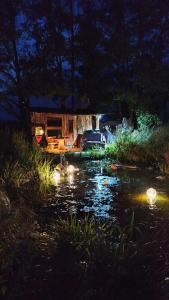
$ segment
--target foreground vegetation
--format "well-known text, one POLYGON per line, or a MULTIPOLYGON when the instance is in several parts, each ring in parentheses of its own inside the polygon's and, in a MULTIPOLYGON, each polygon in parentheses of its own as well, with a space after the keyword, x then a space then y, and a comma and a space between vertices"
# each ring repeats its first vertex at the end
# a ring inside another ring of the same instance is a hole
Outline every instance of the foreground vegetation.
POLYGON ((147 239, 147 231, 142 225, 136 226, 134 223, 134 216, 132 216, 127 226, 118 226, 109 221, 101 221, 87 217, 83 219, 79 219, 72 217, 65 219, 59 219, 45 226, 41 222, 37 215, 33 213, 25 207, 3 207, 1 206, 1 228, 0 232, 1 240, 0 249, 1 253, 0 272, 0 291, 1 299, 65 299, 131 299, 142 299, 143 293, 145 299, 160 299, 165 293, 165 287, 163 283, 165 278, 167 258, 166 255, 166 236, 160 232, 160 243, 157 242, 157 235, 152 235, 150 240, 147 239))

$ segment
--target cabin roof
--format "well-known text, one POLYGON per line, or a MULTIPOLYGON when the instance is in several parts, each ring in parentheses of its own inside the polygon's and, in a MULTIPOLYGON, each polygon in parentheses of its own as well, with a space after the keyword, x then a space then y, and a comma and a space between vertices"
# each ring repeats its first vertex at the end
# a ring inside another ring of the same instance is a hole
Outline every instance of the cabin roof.
MULTIPOLYGON (((97 108, 95 107, 90 106, 87 102, 87 100, 85 104, 82 100, 82 102, 76 98, 75 106, 75 110, 72 110, 70 97, 67 97, 65 101, 65 105, 66 106, 62 107, 60 99, 56 98, 49 98, 42 96, 33 96, 29 98, 30 102, 30 111, 33 112, 41 112, 61 114, 82 115, 106 115, 112 114, 116 115, 118 112, 118 107, 117 103, 113 102, 112 105, 102 106, 97 105, 97 108)), ((8 122, 17 121, 20 115, 19 109, 18 106, 18 101, 17 97, 12 97, 11 103, 10 106, 4 101, 2 105, 0 107, 0 121, 3 122, 8 122)))
POLYGON ((70 104, 70 98, 68 97, 65 102, 65 106, 63 107, 61 106, 61 102, 54 98, 52 99, 47 98, 43 97, 31 97, 30 100, 30 110, 33 112, 40 112, 53 113, 62 114, 83 115, 87 115, 96 114, 94 115, 101 114, 116 114, 118 111, 118 104, 114 102, 110 105, 97 105, 97 108, 88 104, 86 106, 86 102, 85 104, 80 102, 79 100, 79 104, 76 98, 75 108, 73 110, 70 104))
POLYGON ((93 115, 108 114, 112 114, 112 113, 110 110, 109 112, 102 110, 104 111, 97 111, 93 109, 76 109, 73 111, 69 109, 60 109, 45 107, 46 108, 38 107, 31 107, 30 110, 32 112, 41 112, 50 113, 63 114, 80 115, 93 115))

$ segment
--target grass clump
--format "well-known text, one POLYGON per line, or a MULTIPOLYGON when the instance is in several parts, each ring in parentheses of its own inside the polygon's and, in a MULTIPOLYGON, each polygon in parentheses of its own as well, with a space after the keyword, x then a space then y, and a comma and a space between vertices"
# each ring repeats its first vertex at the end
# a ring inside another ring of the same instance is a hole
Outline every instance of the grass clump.
POLYGON ((60 218, 50 225, 46 226, 46 230, 37 227, 37 216, 24 207, 3 208, 0 213, 1 221, 0 237, 2 241, 0 247, 1 254, 0 271, 1 271, 0 282, 1 286, 0 291, 1 298, 11 300, 18 299, 47 299, 50 293, 50 299, 62 299, 66 300, 81 299, 107 299, 114 298, 118 300, 124 299, 129 300, 142 299, 142 293, 149 299, 152 294, 157 295, 157 289, 152 283, 157 272, 161 275, 159 268, 159 260, 162 265, 163 254, 155 239, 151 234, 151 239, 147 242, 145 233, 141 232, 138 226, 134 224, 134 214, 129 223, 124 226, 116 225, 110 221, 99 220, 88 216, 80 220, 75 216, 65 219, 60 218))
POLYGON ((93 218, 87 217, 83 219, 77 219, 75 216, 67 219, 60 219, 52 226, 53 237, 55 245, 52 257, 52 267, 53 271, 50 277, 50 283, 49 288, 52 299, 58 298, 63 299, 109 299, 113 296, 113 299, 142 299, 142 291, 150 294, 151 285, 146 284, 147 280, 152 277, 153 271, 151 252, 155 248, 157 249, 157 245, 155 246, 150 242, 148 246, 143 240, 143 236, 138 226, 134 225, 134 214, 129 223, 124 226, 115 225, 110 221, 101 221, 93 218), (145 266, 145 260, 149 257, 151 263, 145 266), (133 281, 135 285, 132 287, 133 281), (140 245, 144 244, 144 247, 140 245))
POLYGON ((86 155, 91 159, 101 159, 105 157, 105 149, 102 147, 96 146, 94 146, 90 148, 85 151, 85 155, 86 155))
POLYGON ((122 278, 121 268, 127 261, 131 251, 131 249, 134 245, 133 239, 135 230, 133 217, 128 226, 122 227, 115 225, 110 222, 101 221, 88 217, 79 220, 75 217, 72 217, 65 220, 61 219, 53 226, 54 238, 56 245, 56 249, 53 258, 54 275, 52 285, 56 290, 57 295, 61 297, 61 299, 90 299, 90 297, 93 293, 94 299, 102 299, 103 295, 107 297, 112 287, 107 286, 110 279, 112 286, 116 285, 116 279, 121 280, 122 278), (59 289, 63 280, 66 285, 65 289, 59 289))
POLYGON ((0 162, 2 163, 3 167, 0 172, 1 182, 4 186, 14 188, 22 188, 27 189, 28 193, 31 185, 31 190, 35 194, 43 196, 49 189, 52 183, 51 176, 51 161, 46 160, 42 152, 39 147, 35 145, 31 145, 26 139, 22 132, 11 131, 5 130, 7 131, 0 131, 0 139, 5 141, 0 151, 0 162))

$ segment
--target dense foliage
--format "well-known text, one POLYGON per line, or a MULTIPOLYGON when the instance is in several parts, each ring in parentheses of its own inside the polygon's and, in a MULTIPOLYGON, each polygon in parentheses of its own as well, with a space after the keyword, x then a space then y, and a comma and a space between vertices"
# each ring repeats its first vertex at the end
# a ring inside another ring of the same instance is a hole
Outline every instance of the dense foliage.
POLYGON ((136 130, 129 128, 125 130, 117 130, 115 137, 115 142, 107 146, 106 151, 107 155, 121 162, 130 162, 134 163, 143 164, 147 166, 153 166, 162 170, 160 171, 168 172, 168 168, 169 158, 168 160, 169 152, 169 142, 168 125, 164 126, 161 126, 161 122, 159 118, 155 115, 148 113, 142 112, 138 112, 137 117, 138 129, 136 130))
POLYGON ((151 114, 147 112, 142 111, 138 111, 137 114, 137 120, 138 130, 144 132, 142 131, 147 130, 145 131, 156 128, 161 125, 161 122, 158 116, 157 115, 151 114))

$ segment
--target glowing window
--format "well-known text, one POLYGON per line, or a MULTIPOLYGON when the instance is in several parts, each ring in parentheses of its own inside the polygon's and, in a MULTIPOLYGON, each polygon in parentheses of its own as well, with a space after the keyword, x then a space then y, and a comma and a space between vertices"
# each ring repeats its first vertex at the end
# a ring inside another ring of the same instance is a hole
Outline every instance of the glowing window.
POLYGON ((42 127, 35 127, 35 134, 36 136, 40 136, 44 134, 44 131, 42 127))

